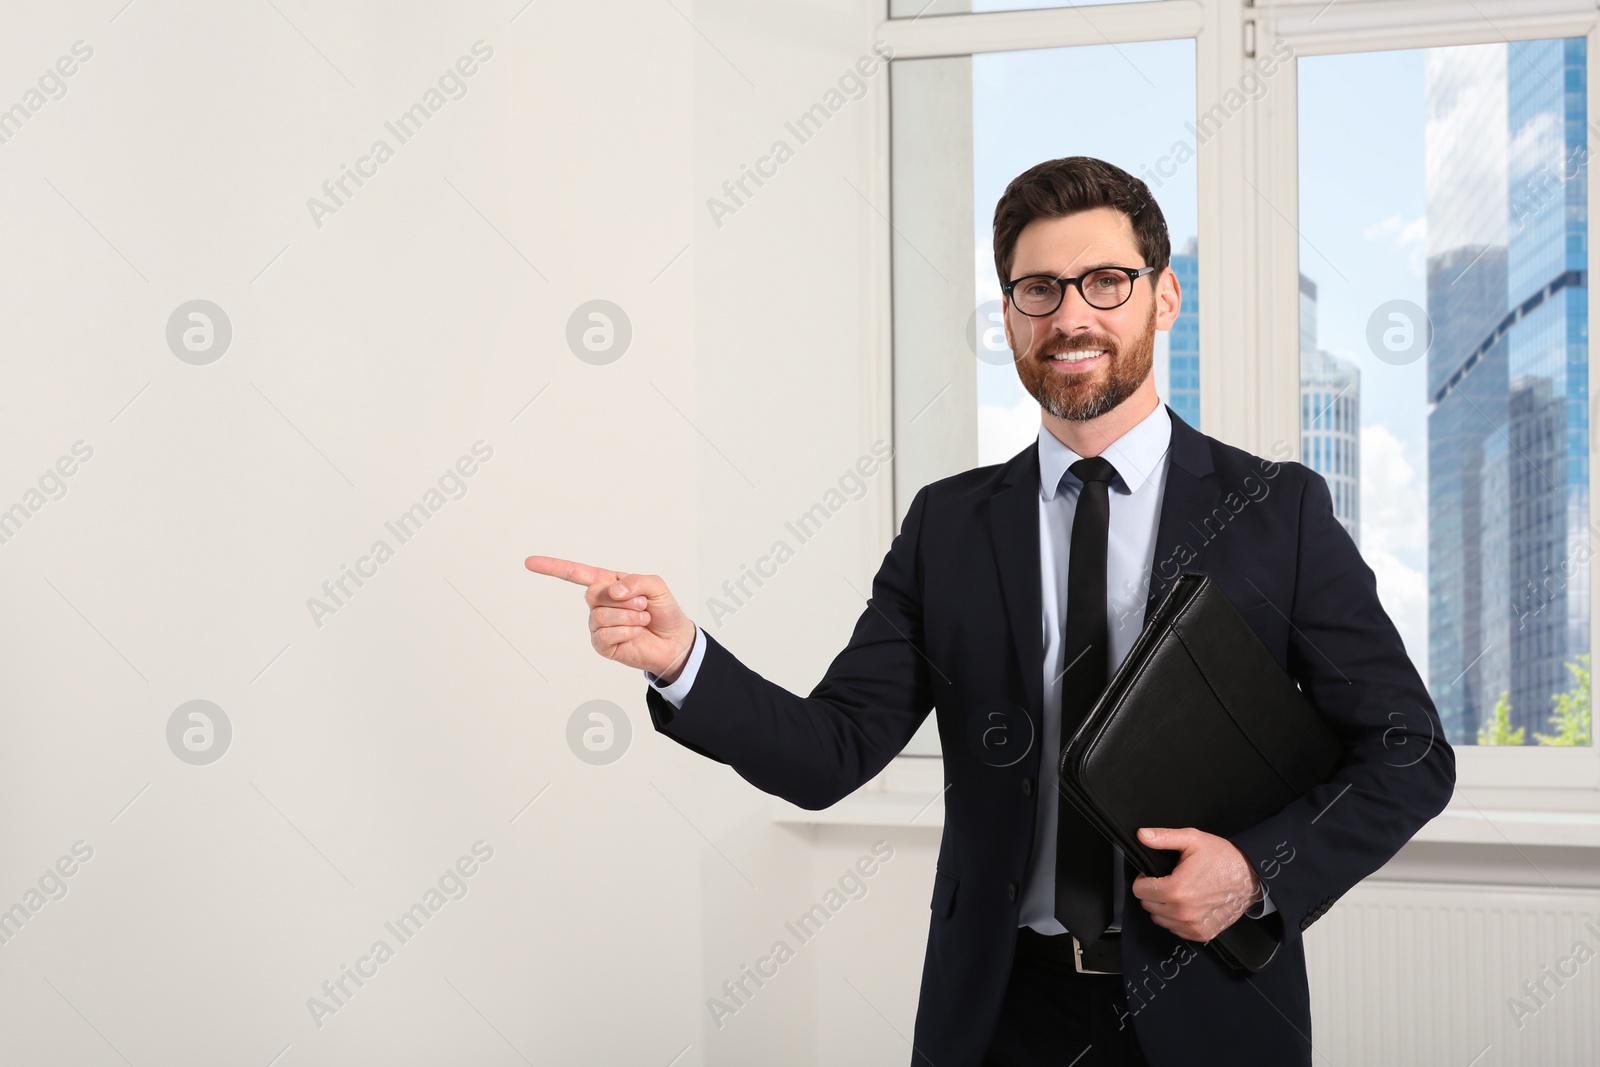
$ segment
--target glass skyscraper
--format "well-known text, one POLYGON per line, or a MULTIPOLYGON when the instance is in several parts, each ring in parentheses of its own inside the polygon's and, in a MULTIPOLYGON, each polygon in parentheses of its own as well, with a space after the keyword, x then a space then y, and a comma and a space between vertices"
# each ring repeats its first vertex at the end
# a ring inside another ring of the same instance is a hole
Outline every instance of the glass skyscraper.
POLYGON ((1427 128, 1427 312, 1433 328, 1427 363, 1429 466, 1429 682, 1450 742, 1471 744, 1502 696, 1510 699, 1510 727, 1547 730, 1554 695, 1572 686, 1565 665, 1588 649, 1587 566, 1572 557, 1572 547, 1587 540, 1587 439, 1586 195, 1570 164, 1585 152, 1584 48, 1582 39, 1429 50, 1426 62, 1427 128))
POLYGON ((1589 649, 1589 608, 1587 555, 1573 559, 1573 549, 1588 541, 1587 301, 1585 41, 1578 39, 1526 42, 1507 52, 1507 103, 1510 143, 1507 266, 1509 324, 1510 434, 1514 457, 1524 468, 1511 481, 1511 597, 1518 624, 1511 655, 1512 723, 1545 730, 1553 695, 1572 686, 1566 663, 1589 649))
POLYGON ((1360 373, 1357 364, 1317 348, 1317 284, 1301 273, 1299 280, 1301 447, 1303 462, 1324 476, 1328 484, 1336 516, 1359 546, 1360 426, 1360 373))
POLYGON ((1199 380, 1198 279, 1197 238, 1189 237, 1181 252, 1171 255, 1170 266, 1177 278, 1181 294, 1180 315, 1169 331, 1168 364, 1169 377, 1167 402, 1176 414, 1191 426, 1198 428, 1200 424, 1199 380))

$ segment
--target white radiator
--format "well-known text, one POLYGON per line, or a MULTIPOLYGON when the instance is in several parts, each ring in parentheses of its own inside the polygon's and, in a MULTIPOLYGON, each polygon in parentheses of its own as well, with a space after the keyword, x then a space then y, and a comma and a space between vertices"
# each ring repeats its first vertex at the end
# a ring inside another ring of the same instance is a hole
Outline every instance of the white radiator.
POLYGON ((1600 1067, 1600 891, 1460 886, 1370 881, 1348 892, 1305 934, 1313 1016, 1314 1062, 1320 1067, 1510 1067, 1600 1067))

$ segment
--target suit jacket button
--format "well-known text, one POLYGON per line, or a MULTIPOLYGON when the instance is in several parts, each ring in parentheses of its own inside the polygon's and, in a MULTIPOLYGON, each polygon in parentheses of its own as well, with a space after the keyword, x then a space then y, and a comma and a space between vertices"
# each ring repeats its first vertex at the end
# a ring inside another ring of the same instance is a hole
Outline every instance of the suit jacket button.
POLYGON ((1031 796, 1032 792, 1032 780, 1028 777, 1024 777, 1021 782, 1021 791, 1024 796, 1031 796))
POLYGON ((1017 898, 1018 886, 1016 882, 1010 882, 1007 887, 1008 900, 1013 901, 1014 902, 1017 898))

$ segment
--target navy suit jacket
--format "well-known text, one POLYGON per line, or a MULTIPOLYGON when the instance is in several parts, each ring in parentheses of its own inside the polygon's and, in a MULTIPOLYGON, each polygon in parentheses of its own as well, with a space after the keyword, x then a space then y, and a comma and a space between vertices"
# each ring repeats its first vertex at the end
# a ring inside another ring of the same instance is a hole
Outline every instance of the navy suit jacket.
MULTIPOLYGON (((980 1067, 1006 990, 1037 817, 1032 789, 1055 787, 1054 754, 1041 760, 1043 663, 1036 443, 1010 460, 934 482, 918 491, 886 556, 849 642, 807 698, 760 678, 710 636, 698 676, 679 709, 647 690, 654 728, 697 752, 727 764, 756 787, 808 809, 825 809, 881 772, 936 707, 947 792, 913 1050, 912 1067, 980 1067)), ((1325 479, 1300 463, 1268 461, 1204 435, 1173 414, 1169 461, 1145 617, 1180 570, 1208 572, 1349 749, 1335 776, 1268 819, 1229 838, 1255 866, 1278 909, 1264 920, 1284 937, 1274 961, 1256 975, 1232 972, 1210 952, 1155 925, 1129 888, 1124 900, 1124 978, 1131 1024, 1153 1067, 1204 1063, 1310 1065, 1312 1029, 1302 933, 1351 887, 1390 859, 1451 798, 1455 762, 1433 703, 1377 595, 1374 575, 1334 513, 1325 479)))

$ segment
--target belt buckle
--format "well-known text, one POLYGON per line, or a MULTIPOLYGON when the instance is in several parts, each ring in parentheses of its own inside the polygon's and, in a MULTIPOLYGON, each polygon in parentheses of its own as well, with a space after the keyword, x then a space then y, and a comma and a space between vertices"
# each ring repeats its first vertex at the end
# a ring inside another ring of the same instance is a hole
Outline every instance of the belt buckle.
MULTIPOLYGON (((1083 962, 1083 947, 1075 935, 1068 935, 1072 937, 1073 953, 1073 959, 1076 971, 1081 974, 1119 974, 1119 971, 1105 971, 1086 968, 1083 962)), ((1102 935, 1102 939, 1119 935, 1121 931, 1108 931, 1102 935)))

